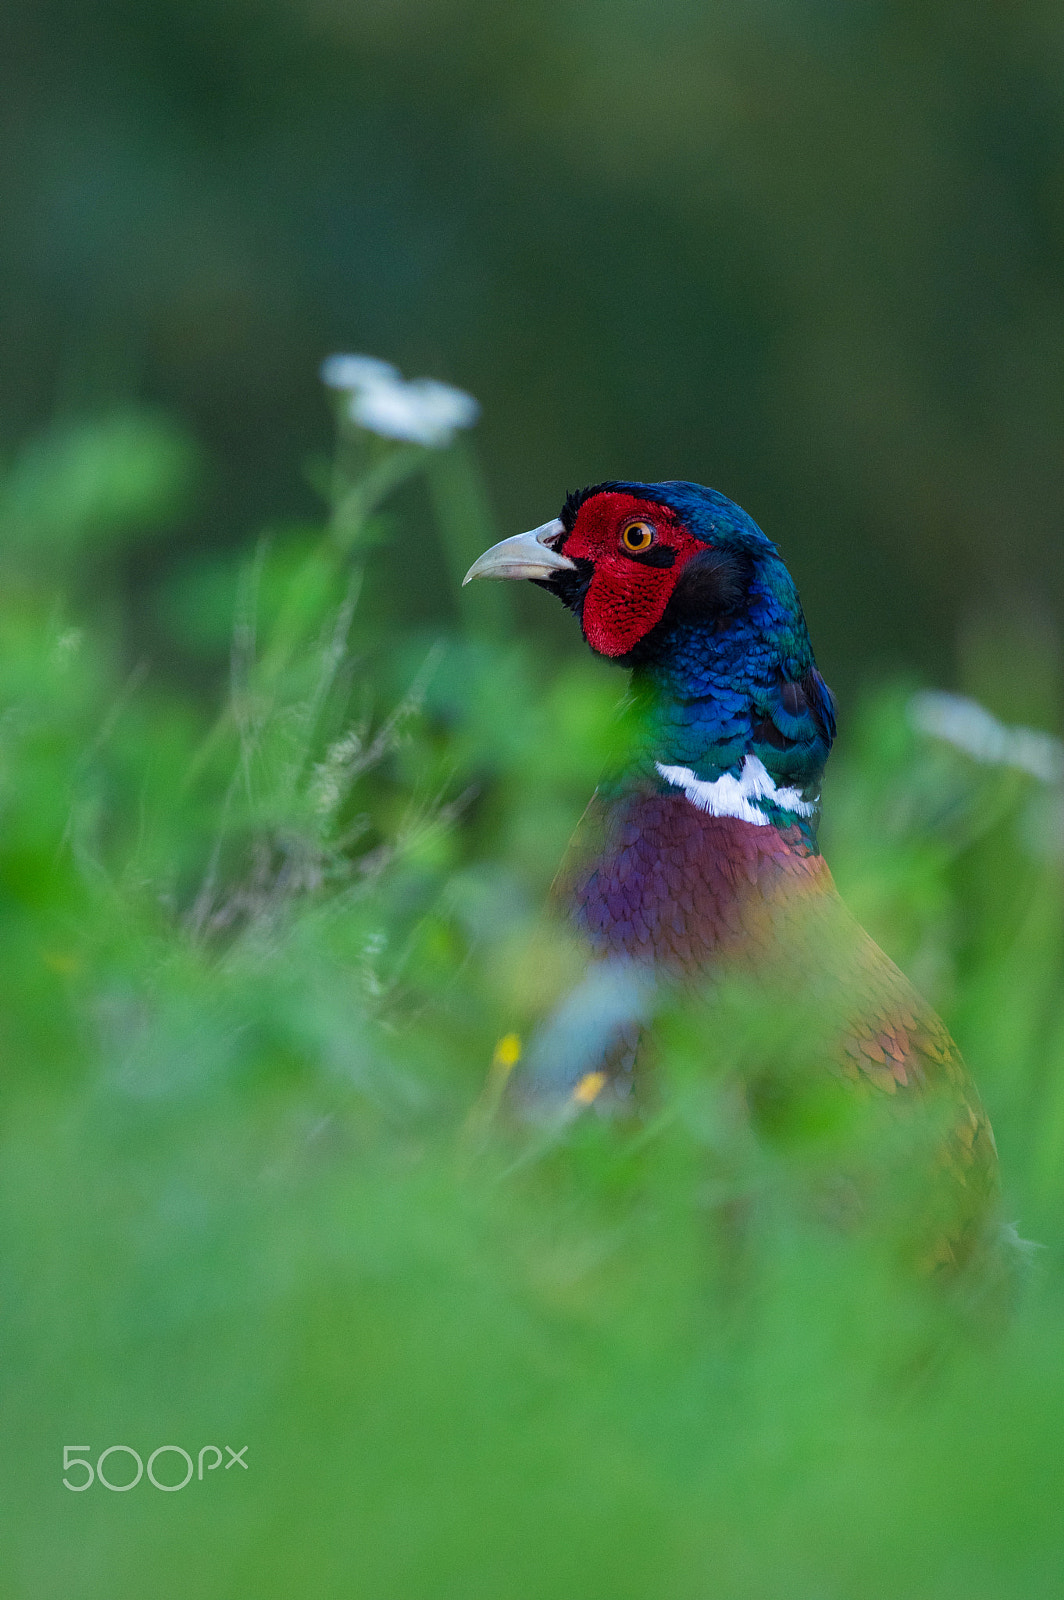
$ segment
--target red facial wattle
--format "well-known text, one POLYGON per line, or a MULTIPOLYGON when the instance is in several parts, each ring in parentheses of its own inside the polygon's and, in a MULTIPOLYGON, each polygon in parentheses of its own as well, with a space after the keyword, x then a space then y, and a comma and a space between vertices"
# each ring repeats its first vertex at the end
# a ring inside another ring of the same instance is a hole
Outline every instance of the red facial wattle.
POLYGON ((598 653, 613 658, 625 656, 660 620, 687 560, 707 546, 686 531, 669 508, 628 494, 605 492, 586 501, 579 510, 574 527, 560 548, 568 557, 592 561, 594 570, 583 604, 583 630, 589 645, 598 653), (623 528, 635 521, 646 522, 656 531, 655 547, 671 550, 676 556, 671 566, 653 565, 635 558, 621 546, 623 528))

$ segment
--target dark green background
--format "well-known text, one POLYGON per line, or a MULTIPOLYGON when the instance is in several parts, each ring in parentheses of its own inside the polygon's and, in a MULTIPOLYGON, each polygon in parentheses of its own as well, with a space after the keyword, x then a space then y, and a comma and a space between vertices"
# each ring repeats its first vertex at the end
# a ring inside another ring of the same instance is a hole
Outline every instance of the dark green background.
MULTIPOLYGON (((330 349, 360 348, 469 387, 485 406, 478 442, 501 532, 552 516, 567 488, 605 477, 692 476, 733 494, 779 541, 799 576, 824 671, 842 689, 887 664, 910 663, 939 682, 956 679, 955 641, 981 610, 1050 626, 1062 592, 1064 301, 1064 12, 1055 0, 914 0, 889 5, 868 0, 526 0, 511 6, 454 0, 27 0, 0 21, 0 445, 7 449, 55 413, 137 399, 182 417, 205 447, 206 475, 184 527, 130 560, 129 578, 152 655, 168 652, 145 595, 200 547, 241 542, 265 521, 314 510, 302 465, 331 438, 315 371, 330 349)), ((437 559, 392 572, 397 609, 422 617, 445 605, 437 559)), ((523 613, 560 640, 563 620, 532 594, 523 613)))

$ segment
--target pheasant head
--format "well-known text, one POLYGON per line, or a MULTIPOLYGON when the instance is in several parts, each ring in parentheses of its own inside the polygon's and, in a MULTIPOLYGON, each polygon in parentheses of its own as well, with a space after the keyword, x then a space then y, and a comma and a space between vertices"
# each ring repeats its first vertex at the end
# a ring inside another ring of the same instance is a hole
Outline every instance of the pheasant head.
POLYGON ((776 547, 745 512, 724 495, 693 483, 673 481, 660 483, 606 482, 570 494, 557 520, 499 543, 480 556, 466 577, 527 578, 554 593, 578 618, 586 641, 595 652, 633 670, 633 692, 648 712, 650 732, 646 763, 663 789, 680 788, 699 809, 758 823, 774 822, 813 833, 822 773, 835 732, 833 697, 817 670, 795 585, 776 547))

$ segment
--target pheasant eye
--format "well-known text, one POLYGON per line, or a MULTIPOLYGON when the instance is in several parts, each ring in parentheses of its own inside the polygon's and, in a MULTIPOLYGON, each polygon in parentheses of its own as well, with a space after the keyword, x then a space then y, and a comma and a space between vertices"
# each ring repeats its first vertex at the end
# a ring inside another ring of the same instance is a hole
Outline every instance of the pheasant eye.
POLYGON ((621 534, 621 541, 624 548, 631 552, 641 552, 646 550, 654 543, 656 536, 654 528, 645 521, 634 521, 624 527, 621 534))

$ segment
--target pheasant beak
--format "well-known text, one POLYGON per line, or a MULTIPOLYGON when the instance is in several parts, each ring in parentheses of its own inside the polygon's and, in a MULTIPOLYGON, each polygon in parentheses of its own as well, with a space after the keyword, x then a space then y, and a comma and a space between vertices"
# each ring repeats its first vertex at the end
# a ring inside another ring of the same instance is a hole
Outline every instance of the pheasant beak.
POLYGON ((492 546, 475 561, 463 580, 463 587, 475 578, 516 579, 546 579, 559 570, 576 570, 576 564, 552 547, 564 535, 565 529, 560 519, 555 519, 533 530, 507 538, 492 546))

